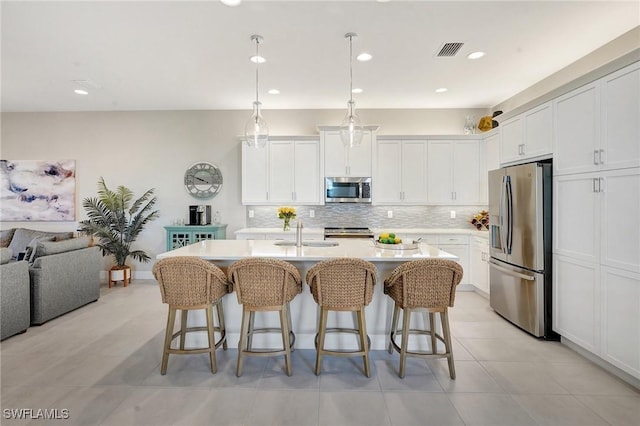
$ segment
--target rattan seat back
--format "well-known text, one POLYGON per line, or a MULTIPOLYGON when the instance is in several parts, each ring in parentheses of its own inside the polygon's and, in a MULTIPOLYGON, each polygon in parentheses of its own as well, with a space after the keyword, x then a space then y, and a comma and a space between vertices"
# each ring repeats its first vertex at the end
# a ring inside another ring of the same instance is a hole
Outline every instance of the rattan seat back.
POLYGON ((463 276, 463 269, 459 264, 451 260, 441 259, 421 259, 407 262, 397 267, 385 281, 384 292, 403 308, 421 308, 440 309, 446 307, 453 307, 456 288, 463 276))
POLYGON ((376 283, 377 269, 371 262, 356 258, 339 258, 319 262, 308 271, 306 279, 314 299, 320 306, 331 310, 354 309, 366 306, 371 302, 373 295, 373 288, 376 283))
POLYGON ((228 276, 237 294, 238 303, 250 306, 280 306, 293 300, 302 290, 302 281, 299 271, 291 264, 282 260, 266 258, 247 258, 236 261, 229 267, 228 276))
POLYGON ((155 263, 152 272, 159 284, 163 303, 176 306, 197 306, 209 304, 220 299, 232 289, 224 273, 215 265, 202 259, 193 257, 174 257, 161 260, 155 263))

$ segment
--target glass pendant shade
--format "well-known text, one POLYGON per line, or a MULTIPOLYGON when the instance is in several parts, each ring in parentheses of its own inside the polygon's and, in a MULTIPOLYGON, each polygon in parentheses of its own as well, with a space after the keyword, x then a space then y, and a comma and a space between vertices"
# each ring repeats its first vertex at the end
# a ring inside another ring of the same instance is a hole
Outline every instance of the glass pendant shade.
POLYGON ((251 39, 256 45, 256 53, 254 57, 257 58, 255 62, 256 66, 255 77, 255 84, 256 98, 253 104, 253 113, 245 125, 244 131, 246 144, 250 147, 257 148, 264 148, 268 141, 268 126, 261 113, 261 102, 259 102, 259 64, 265 62, 264 60, 260 61, 259 48, 259 44, 263 41, 263 37, 259 35, 252 35, 251 39))
POLYGON ((351 100, 348 103, 348 111, 343 120, 340 126, 340 133, 341 139, 344 145, 351 148, 359 145, 362 141, 363 133, 362 124, 359 117, 355 114, 354 110, 355 102, 351 100))
POLYGON ((246 142, 249 147, 261 148, 265 147, 268 140, 268 127, 266 122, 262 116, 260 111, 261 103, 257 101, 253 103, 253 113, 245 125, 245 134, 246 142))

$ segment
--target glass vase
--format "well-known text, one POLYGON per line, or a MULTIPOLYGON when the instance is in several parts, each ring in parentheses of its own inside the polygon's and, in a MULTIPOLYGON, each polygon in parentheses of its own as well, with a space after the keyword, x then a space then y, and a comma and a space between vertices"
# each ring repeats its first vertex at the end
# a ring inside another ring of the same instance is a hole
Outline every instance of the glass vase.
POLYGON ((290 229, 290 218, 285 216, 283 226, 283 231, 289 231, 290 229))

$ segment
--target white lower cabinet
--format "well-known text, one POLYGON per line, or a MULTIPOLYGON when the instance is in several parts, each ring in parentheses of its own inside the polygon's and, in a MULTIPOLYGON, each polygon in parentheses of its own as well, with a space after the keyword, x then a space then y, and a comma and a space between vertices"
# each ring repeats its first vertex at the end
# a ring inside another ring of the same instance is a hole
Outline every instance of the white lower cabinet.
POLYGON ((581 260, 559 255, 553 255, 553 329, 562 336, 567 338, 576 344, 594 353, 599 353, 600 308, 599 304, 600 296, 600 266, 596 263, 581 260))
POLYGON ((463 275, 461 284, 472 284, 472 275, 470 266, 469 251, 469 239, 468 235, 442 234, 438 236, 438 242, 437 247, 441 250, 457 256, 459 258, 458 263, 463 267, 463 275))
POLYGON ((633 273, 603 266, 601 270, 601 316, 602 320, 601 339, 601 344, 602 357, 617 367, 636 377, 640 377, 640 274, 633 273))
POLYGON ((640 216, 640 167, 571 175, 554 176, 553 295, 553 328, 559 334, 636 378, 640 378, 640 228, 637 221, 640 216))
POLYGON ((473 237, 470 246, 470 259, 471 281, 474 286, 483 293, 489 294, 489 243, 487 239, 477 237, 473 237))

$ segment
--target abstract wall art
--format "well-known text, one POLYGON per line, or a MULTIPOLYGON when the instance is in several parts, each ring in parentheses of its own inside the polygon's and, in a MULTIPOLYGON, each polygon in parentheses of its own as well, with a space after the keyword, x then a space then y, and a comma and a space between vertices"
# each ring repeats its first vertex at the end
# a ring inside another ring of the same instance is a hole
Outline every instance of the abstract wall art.
POLYGON ((36 160, 0 160, 0 221, 75 221, 75 198, 76 176, 75 160, 40 161, 36 160))

